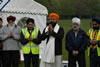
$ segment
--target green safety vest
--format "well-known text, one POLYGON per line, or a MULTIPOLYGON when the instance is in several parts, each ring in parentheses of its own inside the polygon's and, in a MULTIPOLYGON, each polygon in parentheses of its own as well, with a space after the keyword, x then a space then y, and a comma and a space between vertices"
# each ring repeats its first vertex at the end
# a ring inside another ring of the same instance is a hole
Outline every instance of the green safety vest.
MULTIPOLYGON (((89 34, 91 41, 93 38, 92 39, 93 29, 89 29, 89 34)), ((96 44, 97 52, 98 56, 100 56, 100 47, 99 49, 98 44, 96 44)), ((100 31, 99 29, 96 40, 99 40, 100 32, 100 31)), ((89 45, 88 50, 88 56, 90 56, 90 49, 91 47, 89 45)))
MULTIPOLYGON (((22 47, 23 53, 26 54, 30 54, 28 53, 32 52, 32 54, 39 54, 39 45, 38 45, 31 41, 29 41, 26 45, 22 47)), ((33 39, 36 38, 37 38, 39 30, 39 28, 34 27, 34 31, 33 29, 31 36, 33 39)), ((30 35, 30 33, 28 31, 27 27, 23 29, 22 28, 22 32, 26 39, 28 39, 30 35)))

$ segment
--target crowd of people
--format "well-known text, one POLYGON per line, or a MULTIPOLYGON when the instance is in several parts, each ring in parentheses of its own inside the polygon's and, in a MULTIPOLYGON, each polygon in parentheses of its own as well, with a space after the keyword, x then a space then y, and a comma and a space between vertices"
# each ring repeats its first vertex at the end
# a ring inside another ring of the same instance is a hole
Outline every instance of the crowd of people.
MULTIPOLYGON (((26 21, 27 26, 25 28, 21 28, 21 27, 15 24, 16 20, 16 17, 11 15, 6 18, 8 23, 8 24, 4 26, 2 25, 3 21, 1 17, 0 20, 0 67, 19 67, 20 59, 20 50, 22 49, 24 57, 24 67, 31 67, 31 63, 33 67, 62 67, 62 42, 64 35, 64 31, 63 27, 61 27, 58 23, 59 19, 59 15, 55 13, 50 13, 49 18, 49 24, 44 28, 43 32, 40 32, 39 28, 35 26, 35 20, 32 18, 28 18, 26 21), (40 45, 42 41, 45 41, 44 45, 43 43, 43 48, 41 58, 41 60, 39 60, 39 53, 40 49, 39 48, 39 43, 40 45), (20 42, 21 44, 21 45, 19 44, 20 42)), ((88 49, 88 54, 90 61, 90 67, 100 67, 100 18, 98 17, 96 17, 92 18, 91 23, 92 21, 92 26, 87 33, 83 30, 80 27, 81 22, 80 18, 76 17, 73 17, 72 20, 72 28, 66 33, 65 42, 65 47, 68 52, 68 67, 76 67, 76 61, 78 62, 78 66, 81 67, 86 67, 86 61, 85 54, 85 50, 88 49)))

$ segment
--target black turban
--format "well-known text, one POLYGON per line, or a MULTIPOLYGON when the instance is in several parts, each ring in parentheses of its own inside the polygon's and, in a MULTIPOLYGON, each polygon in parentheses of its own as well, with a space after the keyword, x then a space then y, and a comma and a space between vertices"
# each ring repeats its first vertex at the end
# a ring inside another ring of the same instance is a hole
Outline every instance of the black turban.
POLYGON ((30 18, 29 17, 26 21, 26 22, 28 25, 30 21, 31 22, 34 24, 34 19, 30 18))
POLYGON ((99 17, 95 17, 92 19, 92 23, 94 21, 98 24, 100 24, 100 18, 99 17))

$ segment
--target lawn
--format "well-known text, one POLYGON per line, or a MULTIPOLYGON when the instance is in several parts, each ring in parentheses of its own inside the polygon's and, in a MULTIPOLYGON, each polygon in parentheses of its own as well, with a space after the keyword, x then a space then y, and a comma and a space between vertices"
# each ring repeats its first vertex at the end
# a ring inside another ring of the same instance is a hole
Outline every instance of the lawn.
MULTIPOLYGON (((67 60, 68 58, 68 53, 65 49, 65 40, 66 32, 72 28, 72 24, 71 19, 67 19, 65 20, 61 20, 58 22, 60 26, 61 26, 65 29, 64 30, 65 35, 64 33, 63 44, 63 51, 62 49, 63 53, 63 60, 67 60)), ((81 23, 80 27, 87 32, 90 27, 90 24, 91 20, 89 19, 81 19, 81 23)), ((89 57, 87 55, 87 49, 86 51, 86 66, 89 67, 89 57)), ((23 67, 23 61, 20 65, 20 67, 23 67)))

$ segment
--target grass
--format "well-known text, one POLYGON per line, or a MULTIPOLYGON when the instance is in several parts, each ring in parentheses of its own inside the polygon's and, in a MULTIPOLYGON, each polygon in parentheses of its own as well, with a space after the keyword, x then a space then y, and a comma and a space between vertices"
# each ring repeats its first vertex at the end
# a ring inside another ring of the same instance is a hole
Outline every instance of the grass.
MULTIPOLYGON (((65 48, 65 38, 67 31, 71 29, 72 28, 72 24, 71 19, 67 19, 65 20, 59 20, 58 24, 62 27, 64 28, 64 32, 63 45, 63 51, 62 49, 63 53, 63 60, 67 60, 68 58, 68 53, 65 48)), ((90 26, 90 24, 91 20, 89 19, 81 19, 81 26, 80 26, 83 30, 87 32, 90 26)), ((86 67, 89 67, 89 57, 87 55, 87 49, 85 53, 86 53, 86 67)), ((24 67, 23 62, 20 64, 20 67, 24 67)))

